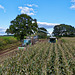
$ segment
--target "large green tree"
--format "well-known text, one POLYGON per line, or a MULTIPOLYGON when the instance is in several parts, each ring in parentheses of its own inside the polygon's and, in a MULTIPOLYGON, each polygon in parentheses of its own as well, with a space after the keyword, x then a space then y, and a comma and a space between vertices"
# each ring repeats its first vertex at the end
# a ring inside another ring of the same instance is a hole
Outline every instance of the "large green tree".
POLYGON ((53 34, 56 36, 74 36, 75 34, 75 28, 70 25, 62 24, 58 25, 57 24, 54 28, 53 34))
MULTIPOLYGON (((14 36, 18 38, 20 40, 24 39, 24 36, 30 35, 35 33, 36 32, 38 27, 36 19, 33 19, 29 16, 25 14, 20 14, 22 15, 18 15, 15 19, 11 21, 11 24, 9 28, 9 32, 12 34, 14 34, 14 36)), ((7 31, 7 30, 6 29, 6 31, 7 31)))

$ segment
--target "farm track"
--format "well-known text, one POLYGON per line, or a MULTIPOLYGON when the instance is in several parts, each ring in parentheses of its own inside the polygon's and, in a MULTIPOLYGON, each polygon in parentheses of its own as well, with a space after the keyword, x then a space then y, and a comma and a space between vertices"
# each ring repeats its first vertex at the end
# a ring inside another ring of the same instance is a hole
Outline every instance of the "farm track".
POLYGON ((3 50, 4 51, 0 51, 0 63, 3 63, 5 59, 6 60, 8 58, 13 56, 17 54, 16 53, 15 51, 17 51, 18 46, 22 46, 20 45, 22 44, 18 44, 17 46, 12 46, 11 48, 3 50))
POLYGON ((11 48, 1 51, 0 52, 0 57, 3 55, 8 53, 9 51, 9 54, 12 50, 13 51, 19 47, 17 46, 21 46, 21 43, 20 45, 11 47, 11 48))

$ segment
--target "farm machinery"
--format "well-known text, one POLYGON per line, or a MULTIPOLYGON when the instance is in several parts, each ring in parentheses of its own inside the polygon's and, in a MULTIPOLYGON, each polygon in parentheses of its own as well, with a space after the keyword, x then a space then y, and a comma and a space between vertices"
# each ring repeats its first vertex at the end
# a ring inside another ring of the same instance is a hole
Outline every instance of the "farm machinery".
MULTIPOLYGON (((17 50, 23 49, 21 50, 25 50, 28 45, 34 45, 38 40, 38 36, 34 36, 32 37, 28 37, 28 38, 23 40, 22 42, 22 46, 17 48, 19 49, 17 50)), ((57 38, 52 36, 52 34, 51 37, 48 38, 48 42, 51 43, 56 43, 57 42, 57 38)), ((43 31, 43 29, 42 32, 44 32, 48 34, 51 34, 47 32, 48 31, 43 31)), ((41 31, 41 30, 40 30, 40 31, 41 31)))
POLYGON ((17 48, 19 49, 17 50, 22 50, 20 49, 25 50, 28 45, 33 45, 37 42, 38 38, 39 37, 35 36, 33 37, 29 37, 26 39, 22 40, 22 46, 17 48))
POLYGON ((22 40, 22 44, 21 47, 18 47, 18 50, 22 50, 20 49, 25 50, 27 45, 31 45, 31 40, 29 39, 26 39, 22 40))
POLYGON ((57 42, 57 38, 55 37, 50 37, 49 40, 50 43, 56 43, 57 42))
POLYGON ((48 42, 51 43, 56 43, 57 42, 57 38, 53 36, 53 35, 46 31, 40 30, 41 31, 46 33, 50 35, 52 37, 47 38, 49 39, 48 42))

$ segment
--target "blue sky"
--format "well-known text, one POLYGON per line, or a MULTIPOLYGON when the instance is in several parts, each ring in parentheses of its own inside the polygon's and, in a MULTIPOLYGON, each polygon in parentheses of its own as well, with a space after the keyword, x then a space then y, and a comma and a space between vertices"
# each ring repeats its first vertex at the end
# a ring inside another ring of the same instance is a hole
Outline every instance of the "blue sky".
POLYGON ((75 27, 74 24, 75 26, 75 0, 0 0, 0 35, 2 34, 6 34, 4 33, 7 28, 8 28, 10 24, 10 20, 11 21, 16 18, 16 16, 22 13, 30 15, 32 18, 36 18, 38 23, 39 27, 44 27, 51 33, 53 29, 54 26, 58 24, 66 24, 71 25, 75 27))

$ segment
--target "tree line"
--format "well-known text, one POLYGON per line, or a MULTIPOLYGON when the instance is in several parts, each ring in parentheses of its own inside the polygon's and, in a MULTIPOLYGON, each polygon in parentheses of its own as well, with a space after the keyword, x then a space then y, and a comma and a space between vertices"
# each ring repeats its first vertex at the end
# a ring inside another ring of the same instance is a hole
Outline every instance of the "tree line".
POLYGON ((70 25, 62 24, 54 26, 53 34, 56 36, 75 36, 75 28, 70 25))
MULTIPOLYGON (((37 23, 37 19, 33 19, 33 18, 26 14, 19 14, 21 15, 17 15, 17 17, 13 20, 10 22, 10 26, 9 27, 6 31, 7 34, 11 33, 12 34, 16 37, 17 37, 18 40, 20 40, 24 39, 24 36, 28 36, 33 34, 34 36, 36 33, 36 36, 37 34, 39 39, 43 38, 47 38, 47 30, 44 28, 43 27, 39 28, 37 23)), ((75 28, 70 25, 62 24, 54 26, 54 29, 52 34, 54 34, 54 36, 75 36, 75 28)))

